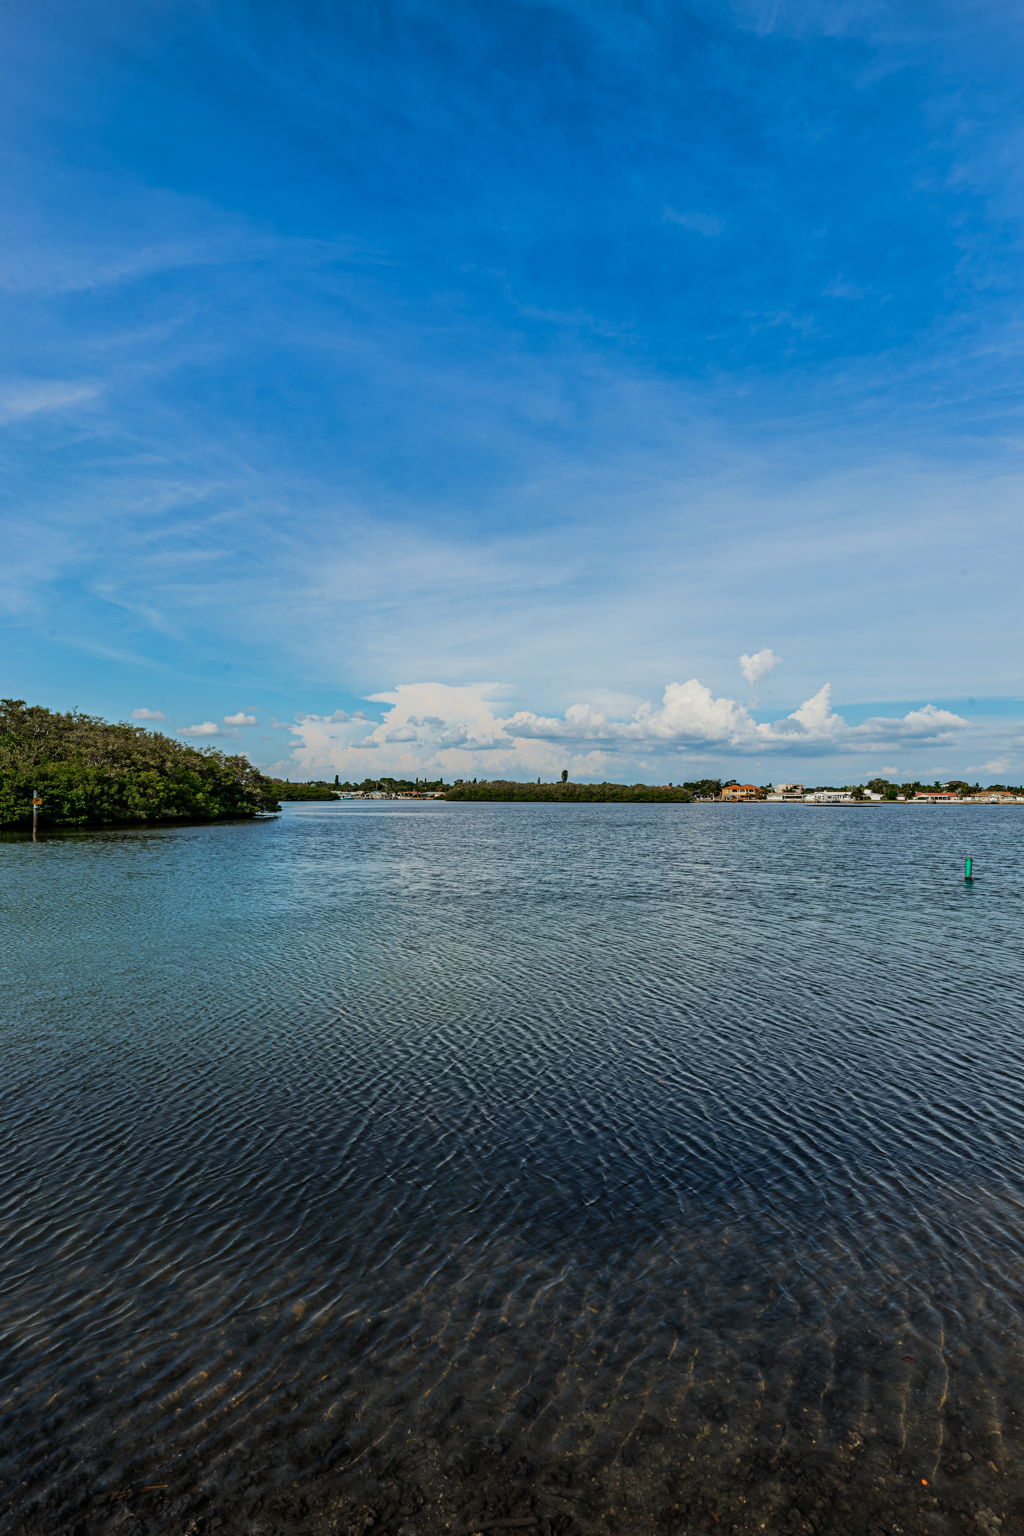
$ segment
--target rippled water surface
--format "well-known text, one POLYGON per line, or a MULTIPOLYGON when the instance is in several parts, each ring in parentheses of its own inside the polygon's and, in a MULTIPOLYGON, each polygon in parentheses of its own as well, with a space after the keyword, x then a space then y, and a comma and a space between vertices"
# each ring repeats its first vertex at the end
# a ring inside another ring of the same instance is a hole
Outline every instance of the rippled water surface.
POLYGON ((1024 1532, 1022 1288, 1024 1276, 1024 1118, 1022 1112, 1024 813, 1012 807, 337 804, 290 807, 274 822, 0 841, 2 978, 0 1459, 8 1494, 0 1527, 18 1533, 334 1532, 400 1536, 496 1529, 544 1533, 978 1533, 1024 1532), (980 878, 962 882, 965 852, 980 878))

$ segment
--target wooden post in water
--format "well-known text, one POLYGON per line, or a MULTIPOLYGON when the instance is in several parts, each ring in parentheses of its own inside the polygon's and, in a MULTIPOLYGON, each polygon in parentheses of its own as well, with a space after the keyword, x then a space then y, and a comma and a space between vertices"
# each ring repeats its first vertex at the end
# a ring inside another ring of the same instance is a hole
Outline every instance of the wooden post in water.
POLYGON ((34 788, 32 802, 32 839, 37 841, 38 817, 38 809, 41 803, 41 799, 38 794, 34 788))

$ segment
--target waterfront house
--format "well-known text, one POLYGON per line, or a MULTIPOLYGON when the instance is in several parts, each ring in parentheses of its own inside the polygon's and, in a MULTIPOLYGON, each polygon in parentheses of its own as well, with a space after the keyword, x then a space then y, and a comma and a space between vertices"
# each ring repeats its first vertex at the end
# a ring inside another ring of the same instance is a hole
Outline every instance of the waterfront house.
POLYGON ((923 790, 915 792, 914 802, 935 803, 942 803, 957 802, 960 797, 955 791, 943 790, 923 790))
POLYGON ((722 790, 722 801, 753 801, 761 798, 761 792, 758 786, 733 784, 725 786, 722 790))
POLYGON ((775 784, 765 797, 769 801, 789 801, 802 802, 805 797, 805 790, 803 784, 791 783, 775 784))

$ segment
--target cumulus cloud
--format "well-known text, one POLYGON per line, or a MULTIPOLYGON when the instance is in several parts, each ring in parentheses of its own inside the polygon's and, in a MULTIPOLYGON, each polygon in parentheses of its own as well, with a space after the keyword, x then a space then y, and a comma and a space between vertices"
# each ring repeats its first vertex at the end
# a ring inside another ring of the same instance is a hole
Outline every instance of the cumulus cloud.
MULTIPOLYGON (((369 718, 363 711, 351 712, 338 709, 328 715, 319 715, 314 713, 297 715, 296 719, 301 722, 322 723, 343 723, 351 721, 365 721, 369 723, 369 718)), ((287 726, 283 728, 291 728, 287 726)))
POLYGON ((131 712, 132 720, 160 722, 166 720, 166 716, 164 712, 157 710, 151 710, 147 708, 138 708, 131 712))
POLYGON ((212 721, 208 721, 180 728, 176 734, 191 738, 205 738, 222 734, 222 728, 212 721))
POLYGON ((502 696, 508 691, 494 684, 452 685, 437 683, 403 684, 370 700, 389 707, 379 723, 340 710, 331 715, 304 715, 294 723, 296 768, 314 774, 330 768, 352 778, 387 773, 511 776, 569 768, 576 777, 601 776, 615 758, 663 757, 666 752, 706 755, 714 750, 742 754, 776 753, 808 756, 884 750, 897 744, 939 744, 953 740, 968 724, 962 717, 930 704, 899 717, 874 717, 854 725, 832 709, 830 684, 826 684, 790 714, 774 721, 761 721, 738 700, 716 695, 697 679, 668 684, 658 702, 645 701, 623 714, 593 703, 574 703, 562 715, 546 716, 530 711, 502 712, 502 696))
POLYGON ((586 705, 572 705, 563 717, 545 718, 524 711, 505 722, 507 730, 515 736, 570 740, 587 739, 612 744, 631 743, 638 746, 718 747, 744 753, 777 750, 793 752, 852 751, 896 741, 941 742, 968 724, 962 717, 929 704, 900 717, 874 717, 853 727, 831 709, 831 686, 827 683, 789 715, 773 722, 758 722, 747 707, 728 697, 715 697, 707 686, 695 679, 666 686, 660 704, 643 703, 629 720, 615 720, 586 705))
POLYGON ((783 658, 777 655, 769 648, 766 647, 751 655, 743 654, 739 657, 740 668, 747 682, 753 686, 780 664, 783 658))
MULTIPOLYGON (((387 773, 418 775, 428 772, 442 772, 454 776, 476 774, 481 753, 486 755, 486 773, 494 775, 553 771, 563 767, 564 749, 549 742, 518 740, 507 728, 507 722, 498 712, 499 700, 508 691, 501 685, 484 683, 458 686, 433 682, 398 685, 394 690, 371 696, 370 702, 389 706, 382 720, 376 723, 364 714, 338 710, 330 715, 299 715, 292 729, 298 740, 293 754, 298 771, 314 775, 328 768, 355 779, 387 773)), ((575 772, 599 771, 601 758, 583 752, 573 766, 575 772)))
POLYGON ((257 717, 253 714, 248 714, 243 711, 240 711, 236 714, 223 717, 225 725, 234 727, 247 726, 254 726, 258 724, 257 717))

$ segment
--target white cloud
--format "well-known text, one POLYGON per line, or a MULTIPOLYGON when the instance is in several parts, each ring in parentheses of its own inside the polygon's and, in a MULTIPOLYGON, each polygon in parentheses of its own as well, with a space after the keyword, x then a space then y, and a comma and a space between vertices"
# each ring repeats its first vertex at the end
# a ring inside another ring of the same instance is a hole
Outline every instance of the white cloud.
MULTIPOLYGON (((354 720, 370 723, 368 716, 363 711, 351 712, 338 709, 329 715, 301 714, 296 717, 299 721, 304 721, 326 723, 342 723, 354 720)), ((285 725, 286 729, 292 727, 285 725)), ((372 696, 376 698, 384 696, 372 696)))
POLYGON ((714 238, 721 234, 724 229, 724 222, 719 217, 696 211, 678 211, 666 206, 663 215, 664 220, 701 235, 706 238, 714 238))
POLYGON ((93 385, 71 381, 51 380, 47 381, 26 381, 8 386, 0 392, 0 416, 12 420, 87 402, 96 398, 99 390, 93 385))
POLYGON ((969 723, 953 712, 928 705, 899 717, 874 717, 853 726, 832 709, 830 685, 826 684, 789 715, 774 721, 758 721, 746 706, 729 697, 717 697, 697 679, 667 685, 659 702, 642 702, 623 716, 595 703, 574 703, 561 716, 543 716, 530 711, 501 712, 501 698, 508 690, 496 684, 449 685, 435 682, 401 685, 370 700, 390 706, 379 723, 340 710, 331 715, 301 715, 291 729, 298 740, 293 754, 296 770, 313 775, 327 768, 358 778, 389 773, 503 776, 551 772, 565 766, 577 777, 602 777, 616 758, 621 772, 646 761, 652 773, 664 772, 664 753, 790 754, 796 756, 844 754, 895 744, 940 744, 953 740, 969 723))
POLYGON ((201 723, 179 728, 177 734, 192 738, 201 738, 210 737, 222 734, 222 728, 212 721, 207 721, 201 723))
POLYGON ((845 300, 859 300, 866 296, 864 288, 837 277, 825 285, 823 291, 827 296, 845 300))
POLYGON ((259 723, 257 717, 253 714, 248 714, 243 711, 223 717, 225 724, 232 727, 249 726, 255 726, 259 723))
POLYGON ((642 703, 629 720, 614 720, 585 704, 572 705, 560 719, 546 719, 524 711, 503 722, 510 734, 517 736, 683 747, 713 746, 741 752, 780 750, 791 752, 851 751, 896 740, 939 743, 967 724, 959 715, 928 705, 897 718, 875 717, 853 727, 831 709, 831 686, 827 683, 789 715, 775 722, 758 722, 747 708, 731 698, 713 696, 711 690, 695 679, 666 686, 660 705, 642 703))
POLYGON ((131 711, 131 717, 133 720, 158 722, 167 720, 164 712, 156 710, 151 710, 147 708, 141 708, 131 711))
MULTIPOLYGON (((118 603, 140 617, 138 648, 145 653, 152 632, 184 637, 200 614, 223 649, 273 647, 320 687, 407 676, 410 656, 419 675, 462 683, 505 674, 548 695, 556 655, 559 703, 586 697, 595 677, 614 690, 651 697, 682 655, 732 656, 734 633, 771 637, 791 664, 798 638, 813 632, 820 675, 844 677, 844 697, 884 698, 900 655, 899 690, 907 698, 1013 691, 1012 659, 1000 643, 999 616, 1013 610, 1012 573, 1021 539, 1021 480, 990 453, 946 462, 889 455, 881 444, 855 463, 844 435, 861 414, 914 385, 909 374, 847 374, 815 398, 813 433, 789 435, 770 409, 767 424, 736 435, 721 391, 668 383, 584 349, 538 363, 533 348, 479 347, 489 366, 469 377, 425 348, 355 331, 350 342, 367 373, 367 411, 380 390, 418 403, 407 429, 450 462, 465 442, 485 444, 496 487, 489 517, 478 518, 460 501, 442 518, 410 493, 342 494, 310 470, 307 536, 291 536, 288 458, 274 463, 238 423, 195 421, 163 384, 189 354, 192 321, 183 305, 173 347, 142 340, 115 359, 96 354, 92 341, 80 355, 27 354, 15 383, 48 371, 91 383, 100 368, 112 426, 131 424, 125 441, 88 459, 89 474, 71 501, 59 485, 34 484, 31 543, 6 568, 0 605, 24 607, 102 582, 105 608, 75 626, 96 641, 115 639, 118 603), (967 564, 972 580, 947 592, 943 575, 907 610, 900 595, 914 586, 924 539, 945 572, 967 564), (943 629, 950 601, 965 605, 962 642, 950 654, 943 629), (984 504, 986 539, 971 538, 970 508, 984 504), (864 627, 865 593, 878 600, 881 623, 864 627)), ((83 407, 26 419, 21 426, 81 428, 83 407)), ((817 680, 787 666, 795 696, 811 692, 817 680)))
POLYGON ((751 655, 743 654, 739 657, 740 668, 747 682, 753 686, 782 662, 783 658, 775 654, 771 649, 766 647, 751 655))
MULTIPOLYGON (((416 775, 441 772, 449 776, 492 775, 551 772, 565 766, 566 748, 549 742, 517 740, 495 708, 498 701, 508 690, 501 685, 484 683, 458 686, 435 683, 401 684, 392 691, 371 696, 370 702, 390 705, 379 724, 361 714, 337 710, 331 715, 300 715, 292 729, 298 740, 293 754, 297 771, 313 775, 328 768, 355 780, 388 773, 416 775), (480 754, 484 754, 485 768, 480 767, 480 754)), ((574 773, 598 772, 605 755, 582 750, 571 754, 574 773)))

